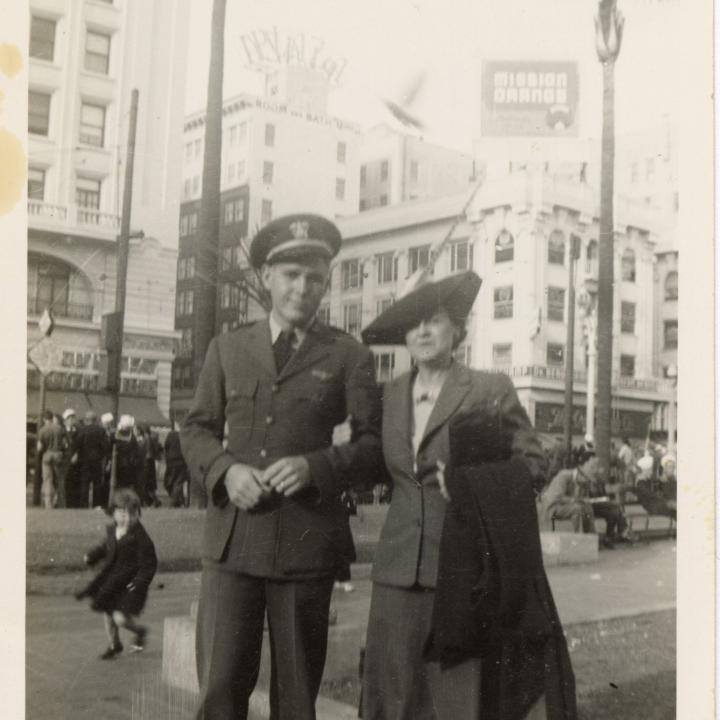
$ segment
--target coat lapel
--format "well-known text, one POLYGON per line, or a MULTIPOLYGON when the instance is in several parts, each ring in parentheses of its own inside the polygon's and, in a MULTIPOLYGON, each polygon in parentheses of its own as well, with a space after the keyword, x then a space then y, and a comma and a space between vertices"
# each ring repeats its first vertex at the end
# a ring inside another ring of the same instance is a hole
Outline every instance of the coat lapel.
POLYGON ((269 321, 266 317, 265 319, 256 323, 250 330, 250 341, 247 345, 248 351, 258 363, 265 370, 274 377, 277 375, 272 347, 269 321))
POLYGON ((332 342, 332 337, 323 326, 316 323, 308 331, 301 345, 292 355, 280 374, 278 379, 285 379, 298 373, 310 366, 315 364, 328 355, 329 347, 332 342))
POLYGON ((471 388, 471 377, 465 368, 455 361, 451 366, 450 370, 441 390, 436 403, 431 413, 422 439, 419 447, 423 446, 431 435, 448 420, 459 406, 471 388))
POLYGON ((387 405, 386 417, 392 420, 394 437, 400 447, 406 448, 411 460, 412 448, 410 437, 412 420, 411 413, 411 380, 414 373, 404 373, 397 382, 389 386, 390 394, 386 401, 387 405))

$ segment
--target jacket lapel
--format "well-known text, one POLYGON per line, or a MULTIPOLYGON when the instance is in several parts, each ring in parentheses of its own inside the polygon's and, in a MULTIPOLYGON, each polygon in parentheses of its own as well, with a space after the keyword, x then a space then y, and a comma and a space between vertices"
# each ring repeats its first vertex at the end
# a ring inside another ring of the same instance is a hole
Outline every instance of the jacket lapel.
POLYGON ((296 374, 313 365, 328 355, 330 345, 333 341, 332 337, 323 326, 315 323, 308 331, 302 343, 299 347, 292 355, 280 374, 278 379, 285 379, 296 374))
POLYGON ((250 328, 250 341, 247 345, 247 350, 264 370, 274 377, 277 375, 272 347, 269 321, 266 317, 264 320, 258 322, 250 328))
POLYGON ((428 421, 424 434, 419 447, 423 446, 430 436, 447 421, 459 406, 471 388, 471 377, 467 370, 455 361, 451 367, 428 421))

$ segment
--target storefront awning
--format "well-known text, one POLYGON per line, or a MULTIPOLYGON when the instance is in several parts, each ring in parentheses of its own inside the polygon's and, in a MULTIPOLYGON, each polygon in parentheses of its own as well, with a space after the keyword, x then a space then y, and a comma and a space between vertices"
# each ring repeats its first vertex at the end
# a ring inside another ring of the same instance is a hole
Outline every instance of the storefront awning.
MULTIPOLYGON (((99 416, 107 412, 112 412, 113 399, 110 395, 98 393, 86 393, 77 391, 48 390, 45 397, 45 408, 61 415, 65 409, 72 408, 80 419, 89 410, 94 410, 99 416)), ((171 426, 170 421, 163 415, 154 398, 121 395, 119 405, 120 414, 128 414, 133 415, 137 423, 155 426, 171 426)), ((29 418, 36 418, 39 410, 39 389, 27 389, 27 406, 26 413, 29 418)))

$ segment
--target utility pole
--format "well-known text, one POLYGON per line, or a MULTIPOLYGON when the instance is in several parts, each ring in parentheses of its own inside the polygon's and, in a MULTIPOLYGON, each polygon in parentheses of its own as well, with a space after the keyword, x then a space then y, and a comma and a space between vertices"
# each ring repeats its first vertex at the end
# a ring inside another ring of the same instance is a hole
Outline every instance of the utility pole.
MULTIPOLYGON (((115 312, 105 318, 105 339, 108 356, 108 385, 113 395, 113 415, 116 423, 119 418, 123 340, 128 258, 129 249, 133 178, 138 102, 138 89, 133 89, 131 95, 127 150, 126 157, 120 234, 117 241, 117 259, 115 312)), ((116 482, 116 449, 113 445, 111 477, 110 481, 109 500, 112 499, 116 482)))
POLYGON ((193 367, 193 380, 196 384, 210 342, 216 332, 219 225, 222 130, 222 97, 224 66, 224 41, 226 0, 214 0, 211 29, 211 51, 209 69, 207 103, 206 107, 202 186, 195 260, 194 307, 194 317, 192 341, 193 367))
POLYGON ((616 8, 617 0, 599 0, 598 11, 595 21, 597 54, 603 68, 603 109, 601 151, 601 176, 599 238, 599 263, 597 309, 597 333, 598 337, 597 382, 598 397, 597 408, 596 446, 601 469, 605 480, 609 480, 611 431, 612 396, 613 318, 614 286, 614 230, 613 207, 614 165, 615 139, 614 134, 614 69, 621 45, 624 22, 622 14, 616 8))
POLYGON ((575 330, 575 267, 580 251, 580 237, 571 234, 568 252, 568 309, 566 343, 565 360, 565 385, 564 408, 564 441, 566 456, 566 467, 570 467, 572 452, 573 404, 574 364, 575 330))

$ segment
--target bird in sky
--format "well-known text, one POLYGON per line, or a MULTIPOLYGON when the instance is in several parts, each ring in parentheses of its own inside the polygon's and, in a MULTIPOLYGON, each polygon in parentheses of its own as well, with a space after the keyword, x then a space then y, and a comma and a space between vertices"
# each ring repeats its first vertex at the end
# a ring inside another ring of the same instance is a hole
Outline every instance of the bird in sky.
POLYGON ((422 70, 413 77, 406 87, 398 102, 392 100, 388 98, 381 98, 383 103, 394 117, 405 126, 419 130, 424 129, 424 123, 414 114, 411 111, 412 106, 425 83, 427 75, 426 71, 422 70))

